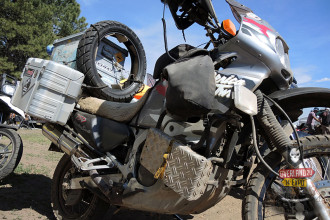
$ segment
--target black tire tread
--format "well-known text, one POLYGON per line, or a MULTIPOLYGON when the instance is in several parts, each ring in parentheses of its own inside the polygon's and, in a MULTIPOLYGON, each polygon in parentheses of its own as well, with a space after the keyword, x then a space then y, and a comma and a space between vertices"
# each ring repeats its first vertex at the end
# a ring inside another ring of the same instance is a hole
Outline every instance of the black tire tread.
MULTIPOLYGON (((79 43, 77 53, 77 65, 78 69, 85 74, 85 82, 90 85, 96 87, 101 86, 95 78, 95 74, 92 67, 93 65, 93 60, 92 56, 94 47, 92 46, 98 38, 98 30, 104 29, 108 26, 122 30, 126 31, 127 33, 131 35, 137 45, 135 45, 140 54, 140 59, 142 63, 142 70, 141 77, 145 78, 144 77, 146 72, 146 56, 141 42, 135 33, 125 25, 121 23, 116 21, 112 21, 108 20, 99 22, 93 25, 88 29, 86 31, 79 43)), ((113 92, 109 92, 109 88, 97 89, 93 89, 91 92, 97 97, 111 101, 115 101, 122 102, 130 101, 136 92, 140 89, 140 85, 138 83, 126 92, 128 93, 122 93, 119 95, 113 92)))
POLYGON ((14 171, 15 169, 18 165, 21 159, 23 152, 23 144, 21 139, 17 132, 13 130, 9 129, 2 129, 4 128, 0 129, 0 133, 10 137, 14 143, 13 144, 13 148, 14 152, 12 157, 11 157, 9 162, 6 166, 1 169, 0 170, 0 180, 4 178, 14 171))

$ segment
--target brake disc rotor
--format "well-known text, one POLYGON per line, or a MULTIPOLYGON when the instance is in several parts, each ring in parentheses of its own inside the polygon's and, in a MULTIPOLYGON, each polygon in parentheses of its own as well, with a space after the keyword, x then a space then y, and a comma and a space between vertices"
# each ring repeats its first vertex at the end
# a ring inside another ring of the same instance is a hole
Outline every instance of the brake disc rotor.
POLYGON ((321 180, 323 181, 319 181, 314 183, 316 188, 317 188, 321 195, 325 198, 328 203, 330 202, 330 180, 321 180))

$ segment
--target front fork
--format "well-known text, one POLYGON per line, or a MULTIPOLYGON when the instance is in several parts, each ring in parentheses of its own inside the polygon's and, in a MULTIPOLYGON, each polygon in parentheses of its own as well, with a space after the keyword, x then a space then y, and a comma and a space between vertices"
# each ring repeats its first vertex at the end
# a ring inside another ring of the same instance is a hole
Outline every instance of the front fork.
MULTIPOLYGON (((313 206, 317 215, 320 219, 325 220, 330 219, 330 217, 329 208, 327 203, 321 194, 320 194, 311 178, 307 178, 307 184, 305 190, 306 193, 310 195, 312 203, 313 206)), ((297 159, 297 155, 299 151, 298 152, 296 148, 290 148, 287 152, 287 157, 291 162, 293 161, 298 165, 294 167, 301 168, 305 168, 304 162, 299 159, 298 161, 297 159)), ((289 129, 283 129, 286 130, 287 134, 292 134, 293 131, 289 129)), ((300 159, 300 155, 299 153, 299 157, 300 159)))
MULTIPOLYGON (((314 182, 310 179, 312 178, 307 178, 307 182, 306 191, 311 197, 313 206, 315 209, 317 215, 320 219, 325 220, 330 219, 330 214, 328 204, 319 192, 315 186, 314 182)), ((303 164, 304 163, 300 163, 299 168, 305 168, 303 164)))
MULTIPOLYGON (((292 132, 288 135, 284 130, 276 118, 266 99, 264 97, 260 90, 254 92, 257 97, 258 111, 257 118, 259 123, 269 139, 270 145, 278 150, 291 167, 295 167, 304 168, 303 162, 300 153, 299 148, 295 147, 292 147, 291 141, 289 138, 289 136, 292 132)), ((307 184, 306 189, 307 193, 311 196, 313 206, 314 206, 317 215, 322 219, 330 219, 330 215, 328 206, 324 199, 318 191, 315 186, 311 179, 307 179, 307 184)))

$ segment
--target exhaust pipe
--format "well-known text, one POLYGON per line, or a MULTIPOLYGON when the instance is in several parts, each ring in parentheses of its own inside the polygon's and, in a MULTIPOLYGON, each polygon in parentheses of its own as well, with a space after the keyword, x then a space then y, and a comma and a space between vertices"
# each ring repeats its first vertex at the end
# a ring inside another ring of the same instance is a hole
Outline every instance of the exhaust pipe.
POLYGON ((53 143, 65 153, 71 156, 77 151, 78 147, 81 143, 74 138, 71 134, 64 130, 63 126, 59 126, 54 124, 47 123, 43 125, 42 130, 43 135, 49 139, 53 143))
MULTIPOLYGON (((79 142, 61 126, 55 124, 47 123, 43 125, 42 130, 43 135, 49 139, 53 143, 64 152, 70 156, 70 157, 78 151, 78 146, 82 144, 79 142)), ((121 204, 122 203, 120 197, 121 196, 115 196, 111 195, 112 190, 113 186, 112 185, 108 185, 106 181, 101 177, 97 171, 98 170, 90 170, 89 173, 92 180, 97 186, 104 195, 111 201, 115 201, 119 204, 121 204)), ((74 160, 71 161, 79 168, 81 168, 81 164, 77 163, 77 165, 74 160)), ((92 187, 94 186, 89 186, 92 187)))

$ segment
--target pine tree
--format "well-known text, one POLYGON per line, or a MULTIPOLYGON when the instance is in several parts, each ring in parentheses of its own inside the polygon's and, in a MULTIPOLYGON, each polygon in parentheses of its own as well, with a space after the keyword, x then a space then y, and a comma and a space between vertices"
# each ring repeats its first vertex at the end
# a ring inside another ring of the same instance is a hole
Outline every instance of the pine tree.
POLYGON ((77 0, 52 0, 52 4, 55 6, 54 9, 53 23, 54 25, 53 32, 59 37, 63 37, 67 36, 71 34, 77 33, 85 29, 87 25, 85 22, 87 20, 83 17, 79 18, 80 12, 80 5, 75 1, 77 0))
POLYGON ((54 41, 54 39, 82 31, 86 28, 85 18, 79 18, 80 10, 79 4, 74 0, 0 0, 0 73, 7 73, 18 77, 22 71, 26 62, 29 57, 48 58, 45 47, 54 41))

